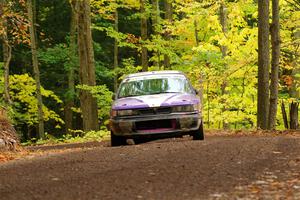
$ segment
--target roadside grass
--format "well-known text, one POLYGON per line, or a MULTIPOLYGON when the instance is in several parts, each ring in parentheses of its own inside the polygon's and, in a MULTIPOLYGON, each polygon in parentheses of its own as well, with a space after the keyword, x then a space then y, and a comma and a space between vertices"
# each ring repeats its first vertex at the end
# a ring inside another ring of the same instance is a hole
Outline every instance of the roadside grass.
POLYGON ((75 130, 77 131, 73 131, 69 134, 66 134, 60 137, 55 137, 50 134, 45 133, 45 139, 39 139, 33 138, 30 140, 21 144, 23 146, 42 145, 52 145, 56 144, 75 143, 82 143, 87 142, 100 141, 107 140, 109 137, 109 131, 105 130, 84 132, 80 130, 75 130))

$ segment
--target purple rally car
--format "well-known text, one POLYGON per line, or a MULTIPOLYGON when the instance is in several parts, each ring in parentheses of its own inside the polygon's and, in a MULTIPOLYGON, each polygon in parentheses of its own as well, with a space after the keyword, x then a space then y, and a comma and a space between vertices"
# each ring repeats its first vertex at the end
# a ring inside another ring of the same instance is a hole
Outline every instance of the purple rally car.
POLYGON ((131 74, 126 77, 121 83, 112 106, 110 122, 111 138, 111 146, 125 145, 127 139, 136 139, 146 137, 170 137, 186 135, 192 135, 194 140, 204 140, 203 124, 201 110, 201 103, 197 93, 183 73, 178 71, 156 71, 152 72, 146 72, 131 74))

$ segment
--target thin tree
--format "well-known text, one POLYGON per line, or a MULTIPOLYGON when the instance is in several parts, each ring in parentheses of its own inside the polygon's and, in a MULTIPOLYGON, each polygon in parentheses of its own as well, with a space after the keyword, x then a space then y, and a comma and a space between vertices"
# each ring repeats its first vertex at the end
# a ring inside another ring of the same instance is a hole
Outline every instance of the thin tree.
POLYGON ((2 41, 3 47, 3 53, 4 71, 4 99, 6 103, 11 104, 11 99, 9 93, 10 88, 9 83, 9 68, 12 56, 12 48, 10 44, 9 43, 7 35, 7 24, 5 20, 3 23, 4 24, 4 28, 2 37, 3 43, 2 41))
MULTIPOLYGON (((90 6, 90 0, 82 0, 78 2, 78 21, 77 19, 78 25, 78 46, 80 65, 79 75, 80 77, 80 83, 84 85, 92 86, 96 86, 95 67, 93 44, 91 29, 91 20, 90 15, 91 11, 90 6)), ((99 128, 98 121, 97 102, 90 92, 82 90, 80 92, 80 101, 83 120, 83 131, 98 130, 99 128)))
POLYGON ((35 11, 33 10, 37 9, 32 5, 35 5, 34 0, 27 0, 27 5, 29 21, 30 27, 29 25, 30 37, 31 44, 32 60, 33 67, 35 82, 36 80, 36 94, 38 105, 38 124, 39 122, 38 130, 38 134, 39 138, 44 138, 44 120, 43 105, 41 91, 40 77, 40 73, 38 64, 37 49, 36 26, 35 18, 34 15, 35 11))
MULTIPOLYGON (((152 0, 152 23, 153 33, 154 35, 158 35, 159 34, 160 26, 160 15, 159 0, 152 0)), ((160 53, 158 49, 154 54, 154 55, 156 58, 154 65, 156 65, 160 70, 161 65, 160 64, 160 53)))
MULTIPOLYGON (((140 0, 140 5, 141 23, 141 36, 142 42, 145 42, 148 38, 148 33, 147 35, 148 30, 147 25, 147 15, 145 7, 146 1, 147 0, 140 0)), ((144 44, 142 44, 142 53, 141 57, 142 71, 148 71, 148 51, 144 44)))
POLYGON ((4 73, 4 89, 3 93, 4 101, 9 104, 11 104, 11 101, 9 93, 9 67, 12 55, 12 48, 9 42, 8 35, 8 28, 7 19, 6 15, 8 10, 8 5, 6 1, 4 0, 0 2, 0 16, 2 19, 0 22, 0 28, 2 28, 2 33, 0 30, 0 39, 2 40, 3 52, 4 73))
MULTIPOLYGON (((225 36, 227 33, 228 28, 227 19, 227 9, 224 1, 223 0, 220 4, 220 9, 219 7, 220 15, 220 23, 222 27, 222 31, 225 36)), ((227 77, 225 76, 221 86, 222 95, 224 95, 227 93, 226 88, 228 84, 227 79, 227 77)), ((222 57, 225 58, 227 55, 227 46, 223 45, 221 45, 220 48, 222 53, 222 57)), ((224 121, 226 120, 223 120, 223 127, 224 129, 228 129, 229 128, 229 124, 224 121)), ((222 112, 225 112, 226 110, 225 103, 224 101, 226 100, 223 100, 224 106, 222 110, 222 112)), ((225 62, 224 68, 225 66, 225 71, 227 71, 227 66, 225 62)))
MULTIPOLYGON (((114 69, 115 73, 114 80, 114 90, 115 94, 117 92, 118 84, 118 77, 116 71, 117 73, 118 65, 119 65, 118 60, 119 49, 118 47, 119 43, 117 38, 115 38, 114 41, 114 69)), ((118 8, 116 5, 115 11, 114 28, 117 33, 119 30, 119 19, 118 8)))
MULTIPOLYGON (((173 9, 172 0, 166 0, 164 1, 165 9, 165 19, 170 25, 173 21, 173 9)), ((171 69, 170 59, 169 55, 165 54, 164 57, 164 68, 167 69, 171 69)), ((165 35, 166 40, 170 40, 171 36, 170 37, 170 33, 171 32, 167 31, 166 30, 165 35)))
MULTIPOLYGON (((222 1, 220 5, 220 23, 222 27, 222 33, 226 35, 228 31, 227 18, 227 9, 225 3, 222 1)), ((227 48, 228 50, 227 46, 222 45, 220 48, 221 48, 222 56, 222 57, 226 57, 227 55, 227 48)))
POLYGON ((78 68, 77 57, 77 47, 76 43, 77 35, 77 26, 78 14, 77 16, 78 9, 78 5, 77 0, 71 0, 70 3, 71 9, 71 13, 70 34, 69 55, 70 60, 70 64, 67 70, 68 75, 68 94, 66 98, 65 107, 64 112, 65 110, 65 124, 66 132, 68 132, 73 129, 73 114, 72 107, 74 107, 75 82, 75 69, 78 68))
POLYGON ((269 0, 259 0, 258 3, 258 90, 257 113, 257 128, 266 129, 268 128, 269 100, 269 65, 270 61, 269 54, 269 0))
POLYGON ((276 127, 277 103, 278 105, 278 82, 279 70, 280 48, 280 33, 279 12, 279 0, 272 0, 272 23, 270 28, 271 38, 272 50, 271 71, 271 75, 270 80, 271 78, 270 89, 270 104, 268 126, 269 129, 275 129, 276 127))

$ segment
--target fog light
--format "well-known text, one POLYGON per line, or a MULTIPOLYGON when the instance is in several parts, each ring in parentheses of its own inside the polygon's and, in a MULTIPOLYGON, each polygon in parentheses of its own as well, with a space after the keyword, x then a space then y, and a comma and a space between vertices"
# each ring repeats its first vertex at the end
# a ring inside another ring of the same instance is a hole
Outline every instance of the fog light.
POLYGON ((192 119, 194 118, 183 118, 179 120, 180 124, 180 127, 183 128, 191 128, 192 125, 194 120, 192 119))
POLYGON ((132 132, 133 123, 131 122, 119 122, 118 126, 119 126, 120 131, 123 133, 128 133, 132 132))
POLYGON ((194 111, 194 107, 191 105, 186 105, 182 106, 179 106, 173 107, 173 112, 190 112, 194 111))

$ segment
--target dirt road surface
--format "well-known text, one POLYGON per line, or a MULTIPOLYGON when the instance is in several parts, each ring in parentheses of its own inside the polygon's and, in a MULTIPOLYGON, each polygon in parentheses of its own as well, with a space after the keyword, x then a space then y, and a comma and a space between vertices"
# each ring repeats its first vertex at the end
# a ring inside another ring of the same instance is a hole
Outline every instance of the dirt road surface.
POLYGON ((64 152, 18 160, 0 164, 0 200, 45 199, 53 200, 70 199, 156 199, 178 200, 185 199, 281 199, 300 199, 300 138, 289 136, 266 137, 247 136, 207 137, 205 141, 193 141, 189 138, 161 140, 144 144, 110 148, 107 142, 64 152))

